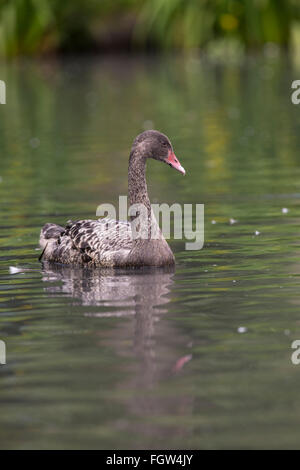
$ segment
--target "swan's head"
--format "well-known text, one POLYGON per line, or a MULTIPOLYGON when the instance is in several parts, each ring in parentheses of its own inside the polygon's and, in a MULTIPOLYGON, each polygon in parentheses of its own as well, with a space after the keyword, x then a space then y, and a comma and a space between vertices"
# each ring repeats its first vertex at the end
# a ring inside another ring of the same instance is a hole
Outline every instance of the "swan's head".
POLYGON ((132 149, 133 151, 141 156, 141 158, 152 158, 166 163, 183 174, 185 176, 185 170, 181 165, 174 152, 170 141, 167 136, 155 130, 148 130, 138 135, 134 141, 132 149))

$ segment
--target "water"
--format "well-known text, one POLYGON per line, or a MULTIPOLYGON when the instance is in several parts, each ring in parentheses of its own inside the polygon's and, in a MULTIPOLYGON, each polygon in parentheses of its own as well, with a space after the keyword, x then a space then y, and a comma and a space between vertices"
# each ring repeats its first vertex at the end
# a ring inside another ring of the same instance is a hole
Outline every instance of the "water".
POLYGON ((298 72, 285 59, 249 58, 243 63, 215 63, 195 58, 108 58, 100 59, 29 62, 1 66, 1 77, 7 85, 7 105, 1 105, 0 157, 0 338, 7 343, 7 365, 0 365, 0 447, 12 449, 112 448, 299 448, 298 432, 300 421, 299 401, 300 367, 291 363, 291 341, 300 338, 300 244, 299 240, 300 206, 300 108, 290 103, 291 85, 298 72), (169 241, 177 259, 176 271, 146 270, 134 272, 104 270, 85 271, 59 266, 40 265, 36 249, 40 227, 48 221, 63 223, 70 218, 94 217, 97 206, 103 202, 117 203, 119 194, 126 194, 128 153, 134 136, 145 128, 154 126, 171 137, 177 156, 187 171, 186 177, 157 162, 149 162, 147 175, 152 202, 205 203, 205 245, 202 251, 184 251, 184 241, 169 241), (9 267, 21 269, 11 274, 9 267))

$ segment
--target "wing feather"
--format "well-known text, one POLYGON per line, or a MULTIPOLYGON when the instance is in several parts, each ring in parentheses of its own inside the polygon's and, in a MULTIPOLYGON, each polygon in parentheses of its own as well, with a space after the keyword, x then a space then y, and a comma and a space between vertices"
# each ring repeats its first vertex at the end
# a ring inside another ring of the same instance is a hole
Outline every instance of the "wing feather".
POLYGON ((132 247, 132 236, 130 224, 125 221, 118 221, 106 218, 95 220, 80 220, 75 222, 69 221, 66 226, 65 231, 60 237, 60 245, 66 246, 68 250, 72 250, 78 253, 78 258, 82 259, 82 264, 88 263, 93 264, 110 266, 116 264, 116 261, 126 257, 132 247))

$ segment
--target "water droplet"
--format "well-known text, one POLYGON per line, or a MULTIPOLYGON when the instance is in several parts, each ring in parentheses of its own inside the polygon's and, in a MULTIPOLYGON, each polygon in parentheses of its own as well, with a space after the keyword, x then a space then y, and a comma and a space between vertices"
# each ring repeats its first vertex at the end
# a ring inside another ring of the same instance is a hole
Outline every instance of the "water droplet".
POLYGON ((239 326, 241 327, 238 327, 237 331, 239 332, 237 333, 243 333, 247 332, 247 328, 243 326, 239 326))
POLYGON ((39 138, 35 137, 33 138, 31 138, 29 142, 30 146, 33 148, 38 148, 40 144, 40 142, 39 138))

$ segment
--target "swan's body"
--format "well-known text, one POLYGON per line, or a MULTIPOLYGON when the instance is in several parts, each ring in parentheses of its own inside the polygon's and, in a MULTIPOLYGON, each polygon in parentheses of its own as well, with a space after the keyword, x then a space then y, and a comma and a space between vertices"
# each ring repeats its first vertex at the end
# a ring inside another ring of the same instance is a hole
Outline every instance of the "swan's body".
POLYGON ((169 246, 159 228, 156 220, 151 211, 151 207, 148 195, 145 174, 147 157, 163 161, 184 173, 184 170, 174 155, 172 147, 167 137, 156 131, 146 131, 135 139, 130 156, 128 174, 128 184, 130 204, 142 204, 147 210, 143 225, 150 229, 146 239, 133 237, 131 222, 121 221, 114 221, 108 219, 69 221, 65 228, 55 224, 49 223, 42 228, 40 236, 40 244, 43 249, 40 259, 66 264, 86 266, 120 267, 157 266, 173 265, 175 261, 174 256, 169 246), (150 236, 156 232, 155 240, 150 236))

